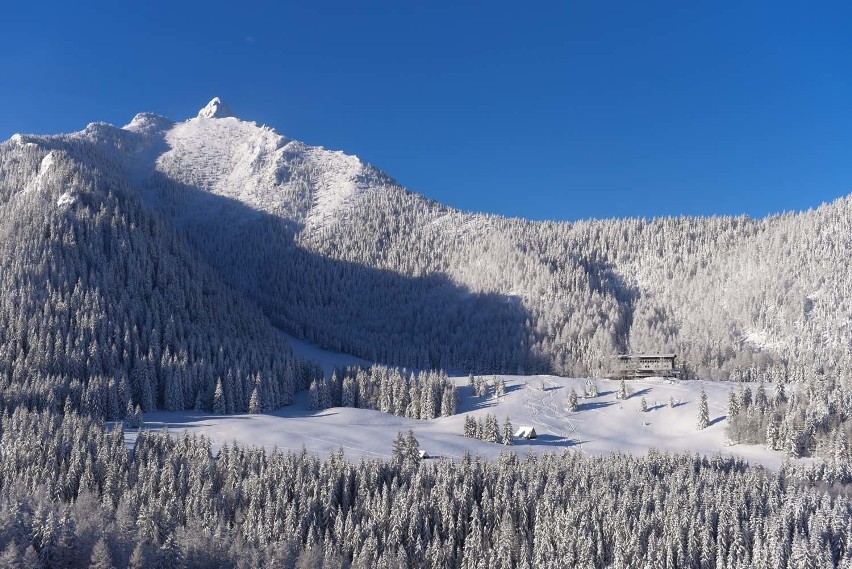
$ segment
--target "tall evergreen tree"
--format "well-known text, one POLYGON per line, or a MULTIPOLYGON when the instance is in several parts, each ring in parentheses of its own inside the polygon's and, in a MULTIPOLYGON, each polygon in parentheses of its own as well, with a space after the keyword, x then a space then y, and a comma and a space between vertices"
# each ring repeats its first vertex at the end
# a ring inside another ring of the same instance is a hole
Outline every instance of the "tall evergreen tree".
POLYGON ((261 412, 262 407, 260 401, 260 397, 258 392, 258 388, 259 387, 255 386, 252 392, 249 404, 249 414, 257 414, 261 412))
POLYGON ((698 411, 698 415, 696 425, 699 430, 705 429, 709 424, 709 411, 707 397, 705 390, 702 388, 699 398, 698 411))
POLYGON ((514 435, 513 426, 508 415, 507 414, 503 427, 502 444, 510 446, 514 445, 514 435))
POLYGON ((221 378, 217 380, 217 381, 213 396, 213 413, 216 415, 227 415, 227 408, 224 391, 221 378))

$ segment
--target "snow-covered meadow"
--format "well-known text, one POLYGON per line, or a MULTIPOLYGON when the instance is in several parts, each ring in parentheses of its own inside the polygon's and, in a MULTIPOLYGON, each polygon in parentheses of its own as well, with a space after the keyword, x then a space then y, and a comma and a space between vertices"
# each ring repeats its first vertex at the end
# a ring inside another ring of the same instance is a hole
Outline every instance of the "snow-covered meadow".
MULTIPOLYGON (((627 381, 630 397, 624 401, 616 398, 619 382, 610 380, 596 380, 599 393, 595 398, 580 398, 576 412, 566 411, 567 400, 572 387, 580 395, 587 380, 552 376, 500 376, 506 381, 506 394, 499 398, 489 395, 476 397, 465 376, 453 378, 459 388, 459 413, 453 416, 426 420, 413 420, 371 410, 339 407, 318 411, 310 411, 306 391, 298 394, 293 405, 268 414, 221 416, 189 411, 152 413, 145 416, 146 429, 159 429, 166 425, 173 434, 204 434, 217 446, 235 441, 241 445, 261 445, 269 449, 275 447, 324 455, 342 448, 349 459, 389 458, 396 433, 412 430, 423 449, 433 457, 460 458, 466 451, 492 458, 507 450, 506 446, 463 437, 463 426, 467 413, 478 419, 492 413, 502 423, 508 416, 515 427, 533 426, 539 436, 533 440, 516 440, 512 449, 520 454, 554 452, 572 449, 595 455, 617 452, 643 454, 653 447, 663 451, 734 455, 771 468, 779 466, 786 458, 782 453, 751 445, 730 445, 725 434, 725 408, 731 384, 701 381, 681 381, 659 378, 627 381), (704 431, 696 428, 699 395, 702 388, 707 392, 711 424, 704 431), (646 400, 648 411, 639 411, 642 397, 646 400)), ((128 432, 128 441, 132 442, 136 433, 128 432)))

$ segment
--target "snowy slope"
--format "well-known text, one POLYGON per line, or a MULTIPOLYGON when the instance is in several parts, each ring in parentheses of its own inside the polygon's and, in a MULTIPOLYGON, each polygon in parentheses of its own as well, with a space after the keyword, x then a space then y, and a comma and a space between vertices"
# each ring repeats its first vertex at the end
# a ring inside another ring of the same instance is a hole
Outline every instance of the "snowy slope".
POLYGON ((293 350, 298 356, 316 363, 322 368, 324 374, 330 378, 335 368, 344 368, 348 366, 357 366, 370 365, 372 362, 345 353, 322 349, 321 347, 299 339, 282 331, 279 331, 280 336, 286 340, 291 346, 293 350))
POLYGON ((145 131, 162 136, 162 144, 151 143, 155 147, 164 149, 149 165, 148 176, 158 173, 172 180, 221 196, 233 199, 256 210, 275 214, 304 224, 307 229, 320 229, 325 222, 341 212, 362 192, 389 182, 356 157, 287 139, 272 129, 252 122, 239 120, 220 98, 215 98, 192 119, 169 125, 157 132, 149 126, 153 115, 140 115, 124 128, 134 132, 145 131))
MULTIPOLYGON (((300 296, 275 283, 293 282, 278 261, 297 246, 300 253, 333 261, 322 266, 328 284, 341 278, 343 263, 404 276, 400 281, 438 274, 462 294, 494 294, 519 305, 518 349, 500 369, 584 375, 598 373, 599 363, 615 351, 672 349, 707 377, 726 378, 733 368, 774 366, 791 355, 805 364, 846 358, 852 342, 849 321, 851 268, 840 260, 852 241, 849 223, 852 201, 846 200, 810 212, 753 220, 742 218, 678 218, 654 220, 610 220, 569 223, 539 223, 456 211, 410 193, 356 157, 290 140, 270 128, 237 118, 225 102, 215 97, 192 119, 180 122, 143 112, 122 129, 95 122, 79 133, 57 137, 14 136, 13 145, 50 142, 86 143, 132 174, 134 188, 173 225, 185 228, 195 247, 229 284, 256 301, 276 324, 307 338, 401 365, 421 365, 423 352, 430 352, 431 366, 445 365, 430 343, 447 352, 458 345, 412 326, 410 343, 397 345, 388 336, 355 342, 348 325, 332 321, 320 329, 317 318, 305 309, 301 321, 276 300, 300 296), (251 260, 242 246, 252 238, 270 246, 251 260)), ((318 294, 335 314, 355 313, 331 283, 318 294)), ((485 345, 483 360, 501 361, 506 349, 484 333, 475 335, 485 345)), ((460 368, 473 357, 463 354, 450 364, 460 368)), ((419 322, 427 318, 405 314, 396 320, 419 322)), ((417 293, 397 304, 415 307, 417 293)), ((439 304, 458 303, 458 296, 447 295, 439 304)), ((76 154, 88 159, 90 147, 76 154)))
MULTIPOLYGON (((653 379, 629 382, 631 397, 625 401, 615 399, 618 382, 598 379, 599 397, 581 401, 578 411, 570 413, 565 410, 565 400, 572 387, 580 393, 586 380, 544 376, 504 376, 508 393, 501 399, 473 396, 465 377, 454 378, 459 387, 460 411, 457 415, 431 420, 412 420, 365 409, 335 408, 315 412, 308 409, 306 392, 299 394, 293 406, 269 414, 220 417, 189 412, 148 414, 145 418, 146 427, 152 429, 167 426, 173 434, 187 432, 209 436, 216 445, 236 441, 243 445, 259 445, 299 451, 303 446, 310 452, 322 455, 343 448, 349 459, 388 457, 395 434, 412 429, 422 448, 432 455, 459 459, 466 451, 494 458, 508 447, 461 437, 466 413, 478 418, 490 414, 496 415, 501 424, 508 415, 515 427, 532 425, 539 435, 536 440, 520 441, 508 449, 523 455, 527 453, 560 452, 571 449, 594 455, 621 452, 643 454, 652 448, 672 452, 733 455, 774 469, 787 460, 782 453, 751 445, 730 445, 725 436, 725 407, 731 386, 716 382, 693 381, 687 382, 653 379), (702 387, 707 391, 711 425, 700 432, 695 428, 698 396, 702 387), (650 411, 639 412, 641 397, 646 399, 650 411), (678 403, 673 409, 668 404, 670 396, 678 403)), ((128 432, 128 441, 132 441, 136 433, 128 432)))

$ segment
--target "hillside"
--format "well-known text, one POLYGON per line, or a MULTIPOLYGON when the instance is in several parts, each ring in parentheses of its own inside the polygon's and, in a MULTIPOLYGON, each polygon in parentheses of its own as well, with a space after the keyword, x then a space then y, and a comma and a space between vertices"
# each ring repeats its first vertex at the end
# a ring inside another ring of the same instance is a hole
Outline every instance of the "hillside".
POLYGON ((140 405, 142 410, 191 408, 210 399, 217 381, 223 382, 232 411, 247 410, 249 394, 257 387, 267 407, 274 408, 291 402, 294 390, 301 386, 303 368, 263 314, 230 289, 204 264, 184 239, 143 206, 121 171, 104 169, 105 159, 81 159, 63 151, 57 141, 45 139, 43 144, 15 141, 0 146, 0 396, 11 409, 21 404, 33 409, 56 410, 68 405, 96 418, 119 419, 130 405, 140 405))
POLYGON ((852 245, 852 200, 845 198, 806 212, 781 214, 758 220, 742 217, 635 219, 568 222, 536 222, 455 211, 402 188, 386 175, 355 157, 288 139, 269 128, 238 119, 216 99, 195 118, 181 122, 141 113, 122 129, 97 122, 78 133, 54 137, 17 136, 7 145, 9 153, 28 144, 61 150, 75 160, 117 178, 182 236, 219 278, 260 307, 274 325, 299 338, 374 361, 425 368, 434 367, 477 372, 605 374, 609 355, 621 351, 666 350, 677 352, 696 376, 719 378, 781 373, 792 377, 848 364, 852 335, 846 315, 852 313, 852 275, 843 255, 852 245))
POLYGON ((810 211, 765 217, 632 219, 544 223, 457 211, 410 192, 358 158, 287 139, 273 130, 240 120, 216 98, 194 118, 183 122, 141 113, 123 128, 97 122, 76 133, 52 136, 16 135, 0 146, 0 567, 526 567, 587 566, 852 567, 849 495, 852 426, 850 228, 852 197, 810 211), (675 350, 698 381, 585 379, 606 374, 607 360, 615 351, 675 350), (539 437, 507 446, 509 423, 535 427, 539 437), (409 366, 336 369, 371 362, 409 366))

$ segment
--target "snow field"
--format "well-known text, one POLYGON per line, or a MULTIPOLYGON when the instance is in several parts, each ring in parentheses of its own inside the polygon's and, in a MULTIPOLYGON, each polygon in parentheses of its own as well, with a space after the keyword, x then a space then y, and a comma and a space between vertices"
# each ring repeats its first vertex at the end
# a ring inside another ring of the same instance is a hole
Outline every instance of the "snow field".
MULTIPOLYGON (((268 414, 220 416, 194 412, 158 412, 145 415, 146 428, 157 429, 167 426, 173 434, 204 434, 212 440, 215 447, 234 441, 244 446, 259 445, 269 449, 274 447, 323 455, 342 449, 348 459, 389 458, 396 433, 412 430, 423 449, 433 457, 460 458, 466 451, 494 459, 502 452, 513 450, 519 454, 553 452, 572 449, 593 455, 621 452, 643 454, 653 447, 661 451, 732 455, 775 469, 787 459, 782 453, 751 445, 729 445, 725 435, 725 410, 729 391, 740 385, 701 381, 683 382, 659 378, 627 381, 630 397, 623 401, 616 399, 619 381, 597 380, 599 397, 584 399, 582 395, 586 379, 549 376, 503 376, 507 387, 506 394, 499 400, 490 395, 475 397, 466 377, 452 378, 459 387, 459 413, 453 416, 427 420, 413 420, 366 409, 338 408, 315 411, 308 409, 307 392, 299 393, 293 405, 268 414), (535 440, 517 440, 513 448, 462 437, 465 414, 471 414, 477 419, 489 413, 496 416, 501 425, 508 415, 515 428, 526 425, 534 427, 539 435, 535 440), (710 413, 710 426, 700 431, 695 427, 699 394, 703 386, 707 394, 710 413), (572 387, 580 396, 577 412, 567 412, 565 403, 572 387), (640 412, 641 397, 647 400, 648 412, 640 412), (680 403, 673 408, 668 405, 670 396, 680 403)), ((135 440, 135 432, 127 432, 128 442, 135 440)))

